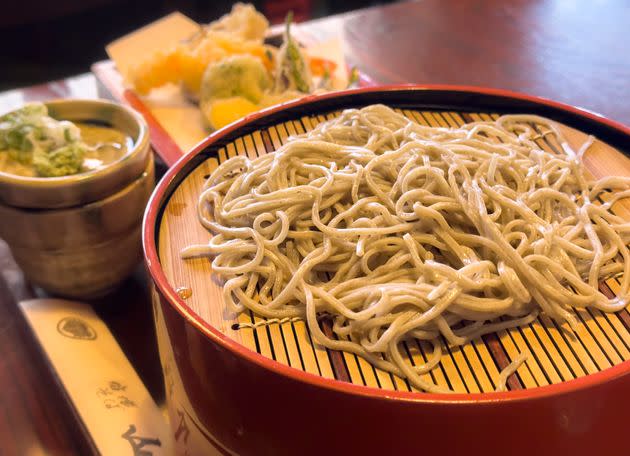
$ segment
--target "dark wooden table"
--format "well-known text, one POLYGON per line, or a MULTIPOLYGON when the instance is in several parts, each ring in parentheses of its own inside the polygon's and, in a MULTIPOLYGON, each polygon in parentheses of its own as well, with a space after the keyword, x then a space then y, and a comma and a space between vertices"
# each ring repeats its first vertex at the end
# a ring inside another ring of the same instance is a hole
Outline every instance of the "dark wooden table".
MULTIPOLYGON (((598 112, 617 121, 630 124, 630 54, 626 47, 630 17, 630 1, 609 0, 575 2, 564 0, 426 0, 374 8, 303 24, 304 30, 317 37, 342 36, 348 60, 379 83, 419 83, 472 85, 504 88, 550 98, 598 112)), ((91 446, 26 327, 15 301, 34 296, 34 291, 15 265, 5 244, 0 241, 0 438, 0 454, 83 454, 91 452, 91 446)), ((148 323, 151 317, 146 278, 141 267, 115 294, 93 305, 110 326, 132 362, 158 402, 162 399, 161 381, 153 331, 148 323), (144 322, 142 331, 132 322, 144 322)), ((26 101, 63 97, 97 97, 97 82, 92 75, 83 76, 0 94, 0 111, 5 111, 26 101)))

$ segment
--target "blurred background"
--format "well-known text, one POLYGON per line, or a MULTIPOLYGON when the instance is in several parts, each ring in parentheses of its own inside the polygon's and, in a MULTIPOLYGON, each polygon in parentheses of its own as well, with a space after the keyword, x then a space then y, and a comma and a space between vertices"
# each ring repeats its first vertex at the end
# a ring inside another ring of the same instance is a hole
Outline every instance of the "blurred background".
MULTIPOLYGON (((104 47, 107 43, 169 13, 178 10, 199 22, 209 22, 230 11, 233 2, 224 0, 14 0, 0 15, 0 56, 4 68, 0 75, 0 90, 32 85, 89 71, 90 64, 106 58, 104 47)), ((389 2, 392 0, 258 0, 251 3, 268 18, 271 24, 282 22, 287 12, 291 9, 297 22, 389 2)))

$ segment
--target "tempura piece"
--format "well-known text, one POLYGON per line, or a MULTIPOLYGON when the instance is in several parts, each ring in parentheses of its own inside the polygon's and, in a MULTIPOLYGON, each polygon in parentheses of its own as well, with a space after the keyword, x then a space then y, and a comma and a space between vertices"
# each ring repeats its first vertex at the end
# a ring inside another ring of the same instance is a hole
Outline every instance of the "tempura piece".
POLYGON ((284 42, 278 53, 276 66, 276 92, 283 92, 287 90, 296 90, 303 93, 310 93, 312 90, 312 79, 307 61, 298 44, 290 34, 290 27, 292 20, 292 15, 290 12, 286 20, 286 26, 284 34, 284 42))
POLYGON ((260 108, 258 105, 261 101, 265 93, 271 86, 271 78, 266 68, 259 59, 250 55, 236 55, 209 65, 204 74, 201 91, 200 107, 209 126, 214 129, 218 129, 234 120, 260 108), (217 104, 216 102, 225 99, 232 99, 230 102, 217 104), (233 109, 232 113, 226 112, 229 108, 233 109))
POLYGON ((230 14, 225 15, 212 23, 206 28, 210 31, 220 31, 227 32, 236 37, 246 40, 260 41, 264 39, 265 34, 269 26, 267 19, 250 4, 239 3, 234 4, 230 14))
POLYGON ((209 65, 204 74, 201 90, 201 102, 216 98, 226 98, 234 96, 242 96, 254 103, 260 102, 264 93, 271 86, 271 79, 267 70, 259 59, 250 55, 235 55, 209 65))
POLYGON ((198 33, 185 42, 179 43, 167 50, 157 52, 148 59, 131 68, 129 72, 129 81, 138 93, 145 94, 168 83, 182 84, 185 90, 194 98, 199 98, 202 78, 207 65, 236 54, 247 54, 259 58, 268 69, 273 68, 273 52, 262 42, 267 26, 267 20, 250 5, 236 4, 231 13, 206 27, 201 27, 198 33))
POLYGON ((212 129, 219 129, 249 114, 260 110, 261 106, 252 102, 243 96, 233 96, 235 97, 215 99, 199 104, 205 120, 212 129))

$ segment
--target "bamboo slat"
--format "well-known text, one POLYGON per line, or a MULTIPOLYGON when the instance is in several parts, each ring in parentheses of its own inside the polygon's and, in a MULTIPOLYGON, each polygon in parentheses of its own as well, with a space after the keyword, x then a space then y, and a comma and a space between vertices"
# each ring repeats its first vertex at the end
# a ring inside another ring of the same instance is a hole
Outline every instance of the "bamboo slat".
MULTIPOLYGON (((238 154, 254 158, 279 148, 289 136, 302 134, 321 122, 336 116, 338 111, 327 115, 307 116, 246 135, 229 144, 199 166, 180 184, 165 207, 159 230, 159 253, 163 268, 173 288, 193 290, 186 302, 202 318, 225 334, 248 348, 276 361, 313 374, 386 390, 415 391, 407 381, 374 367, 366 361, 352 354, 333 352, 313 342, 305 321, 270 322, 248 311, 237 316, 224 307, 220 280, 212 274, 210 261, 206 259, 181 260, 180 253, 185 246, 207 243, 210 235, 197 221, 196 203, 205 178, 222 162, 238 154)), ((600 371, 630 358, 630 315, 626 309, 613 315, 590 309, 577 312, 579 323, 576 329, 558 325, 544 314, 528 326, 501 331, 478 339, 462 347, 452 347, 442 341, 443 353, 439 367, 423 376, 425 380, 463 392, 488 392, 494 390, 500 371, 524 351, 532 354, 509 381, 509 389, 528 388, 565 381, 600 371)), ((584 162, 593 176, 619 175, 630 176, 630 161, 618 151, 597 140, 584 157, 584 162)), ((450 111, 427 111, 397 110, 420 124, 441 127, 457 126, 469 121, 493 120, 497 113, 461 113, 450 111)), ((430 357, 432 349, 429 343, 409 341, 403 345, 403 353, 411 364, 422 365, 430 357)), ((562 130, 571 146, 576 150, 587 138, 586 134, 562 125, 562 130)), ((612 296, 619 290, 619 277, 602 283, 602 290, 612 296)), ((540 147, 552 151, 562 146, 546 135, 539 143, 540 147)), ((630 212, 627 206, 619 203, 612 208, 615 213, 630 220, 630 212)))

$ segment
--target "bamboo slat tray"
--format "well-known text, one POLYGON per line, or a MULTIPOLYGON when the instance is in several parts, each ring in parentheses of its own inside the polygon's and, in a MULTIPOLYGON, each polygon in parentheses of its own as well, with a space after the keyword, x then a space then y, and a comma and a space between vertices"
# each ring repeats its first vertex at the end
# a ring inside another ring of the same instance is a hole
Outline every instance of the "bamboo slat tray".
MULTIPOLYGON (((205 321, 245 347, 277 362, 323 377, 386 390, 416 391, 407 381, 375 368, 363 359, 352 354, 328 350, 313 342, 304 321, 269 322, 249 312, 237 316, 226 311, 223 302, 220 282, 212 273, 208 259, 180 260, 180 251, 188 245, 208 242, 210 235, 197 221, 196 202, 205 178, 220 162, 239 154, 252 158, 275 151, 290 136, 303 133, 324 120, 335 117, 341 111, 328 108, 321 102, 315 114, 293 115, 286 120, 265 125, 256 123, 208 146, 188 166, 188 173, 174 190, 163 211, 158 233, 160 262, 170 285, 175 289, 189 289, 193 292, 184 302, 205 321), (241 323, 260 325, 238 329, 241 323)), ((426 375, 426 380, 462 393, 494 392, 500 371, 525 350, 532 354, 509 380, 508 389, 515 390, 559 383, 601 371, 630 359, 630 315, 626 309, 613 315, 589 308, 577 312, 579 324, 575 331, 566 325, 560 326, 544 314, 528 325, 481 337, 461 347, 449 346, 443 339, 444 354, 438 367, 426 375)), ((560 129, 576 151, 590 133, 614 144, 617 148, 598 138, 583 159, 589 171, 596 177, 611 175, 630 176, 630 161, 625 155, 629 142, 616 130, 558 113, 548 108, 536 108, 535 101, 519 103, 513 100, 475 99, 455 91, 428 90, 423 101, 405 102, 404 97, 393 97, 388 104, 419 124, 434 126, 457 126, 470 121, 494 119, 502 113, 533 113, 545 115, 578 128, 562 124, 560 129)), ((412 364, 425 363, 429 347, 422 342, 405 342, 405 353, 412 364)), ((618 277, 601 284, 601 291, 612 297, 619 288, 618 277)), ((552 138, 539 140, 539 145, 547 151, 559 147, 552 138)), ((617 203, 612 210, 630 221, 627 206, 617 203)), ((352 98, 347 105, 363 105, 375 102, 368 97, 364 99, 352 98)))

